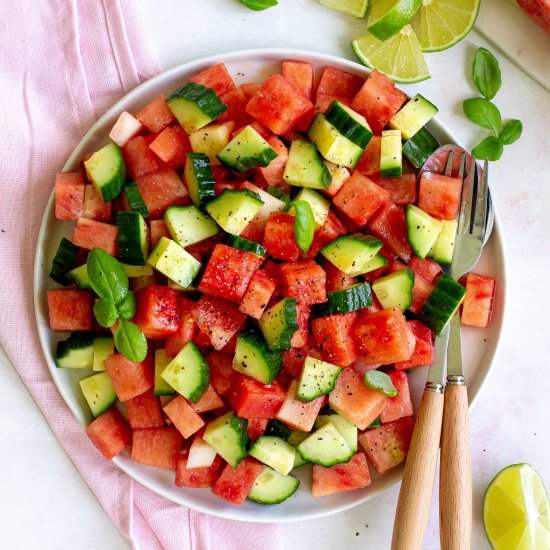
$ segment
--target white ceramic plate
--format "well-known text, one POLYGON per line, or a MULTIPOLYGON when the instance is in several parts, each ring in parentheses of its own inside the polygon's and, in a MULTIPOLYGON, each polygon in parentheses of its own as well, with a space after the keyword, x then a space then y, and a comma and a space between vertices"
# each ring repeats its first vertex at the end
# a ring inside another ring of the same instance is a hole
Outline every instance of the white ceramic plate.
MULTIPOLYGON (((342 511, 373 498, 401 479, 403 467, 398 467, 381 477, 372 470, 373 482, 368 488, 316 499, 312 498, 310 490, 311 469, 307 466, 295 472, 302 482, 298 493, 286 502, 275 506, 261 506, 247 501, 241 506, 232 505, 215 496, 207 489, 182 489, 175 486, 173 472, 139 464, 130 460, 126 451, 113 459, 115 463, 129 475, 150 489, 177 503, 211 514, 231 519, 264 522, 282 522, 312 519, 342 511)), ((369 72, 358 64, 329 55, 297 50, 276 49, 272 50, 250 50, 230 53, 183 64, 142 84, 118 102, 93 126, 76 148, 62 171, 74 171, 79 169, 80 161, 85 154, 96 150, 106 143, 110 130, 121 111, 137 112, 154 97, 162 93, 167 94, 187 81, 188 77, 217 62, 224 62, 238 85, 247 82, 261 82, 267 75, 280 71, 280 62, 285 59, 301 59, 310 61, 316 68, 330 65, 365 76, 369 72)), ((36 252, 34 289, 36 315, 39 335, 46 361, 57 387, 73 413, 84 427, 93 419, 80 390, 78 379, 88 376, 90 372, 56 368, 53 356, 58 336, 49 329, 46 290, 57 287, 48 275, 52 260, 61 237, 70 237, 74 224, 57 221, 54 216, 54 200, 53 193, 47 205, 40 232, 36 252)), ((476 272, 495 277, 498 281, 493 320, 490 328, 485 330, 464 328, 463 332, 465 368, 471 403, 476 399, 486 378, 495 355, 502 328, 505 297, 505 272, 504 255, 499 218, 476 272)), ((409 377, 415 408, 418 405, 426 379, 427 368, 416 368, 409 377)), ((436 119, 429 124, 430 130, 441 143, 457 143, 452 133, 436 119)))

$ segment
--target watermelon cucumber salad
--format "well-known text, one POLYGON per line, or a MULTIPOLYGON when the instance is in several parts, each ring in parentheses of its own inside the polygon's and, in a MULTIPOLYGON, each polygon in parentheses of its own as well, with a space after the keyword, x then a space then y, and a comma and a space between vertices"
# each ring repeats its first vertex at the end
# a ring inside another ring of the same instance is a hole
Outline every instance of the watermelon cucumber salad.
POLYGON ((370 485, 369 464, 381 475, 405 460, 414 423, 406 371, 433 362, 434 338, 462 304, 462 323, 482 327, 489 324, 495 285, 491 278, 469 274, 461 285, 442 273, 441 264, 451 262, 461 188, 460 179, 424 171, 417 182, 417 171, 439 145, 425 126, 438 109, 419 94, 410 100, 385 76, 374 69, 366 79, 327 65, 316 86, 311 63, 284 60, 281 71, 261 83, 236 86, 223 63, 205 69, 168 96, 158 96, 135 115, 123 111, 111 131, 108 145, 83 157, 81 172, 57 174, 55 185, 56 219, 77 221, 71 239, 61 240, 49 276, 61 286, 47 292, 51 330, 71 332, 58 342, 55 360, 59 368, 91 370, 79 383, 95 419, 87 427, 88 436, 108 460, 131 445, 131 460, 174 471, 177 487, 206 488, 231 503, 277 504, 292 496, 300 484, 291 471, 312 463, 312 493, 315 498, 370 485))

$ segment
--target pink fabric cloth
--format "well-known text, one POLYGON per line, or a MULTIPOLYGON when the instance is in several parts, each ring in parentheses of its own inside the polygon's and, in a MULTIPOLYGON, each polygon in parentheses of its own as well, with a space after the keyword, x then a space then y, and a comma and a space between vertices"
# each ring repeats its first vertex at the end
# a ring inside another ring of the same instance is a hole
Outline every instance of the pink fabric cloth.
POLYGON ((238 548, 270 550, 279 547, 279 532, 275 525, 255 525, 218 519, 174 504, 136 483, 97 452, 61 398, 49 374, 38 340, 33 309, 33 263, 39 226, 54 180, 74 147, 97 118, 117 99, 161 69, 148 47, 132 0, 19 0, 0 2, 2 37, 0 48, 0 140, 0 256, 0 342, 46 417, 53 431, 108 514, 133 547, 145 549, 199 549, 238 548))

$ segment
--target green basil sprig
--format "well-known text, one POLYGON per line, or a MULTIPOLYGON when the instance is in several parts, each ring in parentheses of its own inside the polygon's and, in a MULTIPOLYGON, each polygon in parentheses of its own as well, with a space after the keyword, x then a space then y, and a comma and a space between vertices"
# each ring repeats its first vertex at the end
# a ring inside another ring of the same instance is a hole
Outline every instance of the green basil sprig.
POLYGON ((384 372, 376 370, 365 371, 363 379, 365 386, 371 389, 379 391, 385 395, 390 397, 394 397, 398 394, 398 390, 395 387, 390 377, 384 372))
POLYGON ((261 11, 269 8, 278 5, 277 0, 241 0, 239 1, 250 9, 256 11, 261 11))
POLYGON ((115 332, 114 338, 115 346, 120 353, 129 360, 135 362, 140 362, 145 359, 147 352, 147 341, 143 333, 138 326, 133 323, 125 321, 121 321, 115 332))
POLYGON ((100 248, 93 248, 88 255, 87 264, 87 270, 92 288, 100 298, 108 299, 117 304, 121 302, 127 294, 129 283, 127 275, 119 262, 107 252, 100 248))
POLYGON ((96 319, 99 325, 105 328, 108 328, 115 324, 119 316, 119 313, 115 304, 112 300, 105 298, 101 298, 94 304, 93 311, 96 319))
POLYGON ((312 243, 314 237, 315 221, 311 207, 309 203, 305 201, 292 201, 290 204, 290 208, 295 210, 295 221, 294 232, 296 242, 304 254, 308 251, 312 243))
POLYGON ((477 88, 484 97, 492 100, 500 88, 502 83, 500 67, 496 59, 487 49, 480 47, 475 54, 473 66, 473 79, 477 88))

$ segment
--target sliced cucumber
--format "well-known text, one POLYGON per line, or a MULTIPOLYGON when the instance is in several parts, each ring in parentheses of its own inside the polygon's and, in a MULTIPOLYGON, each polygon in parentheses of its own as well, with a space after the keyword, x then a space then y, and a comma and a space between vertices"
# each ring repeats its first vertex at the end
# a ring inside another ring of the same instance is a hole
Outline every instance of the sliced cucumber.
POLYGON ((107 357, 114 353, 115 348, 114 343, 114 337, 110 334, 105 333, 96 335, 93 339, 93 371, 104 371, 105 369, 104 362, 107 357))
POLYGON ((278 437, 261 435, 253 444, 249 452, 250 456, 269 466, 278 472, 284 475, 288 474, 293 468, 295 456, 295 450, 293 446, 286 441, 278 437))
POLYGON ((81 249, 66 238, 62 238, 52 262, 51 270, 49 276, 59 284, 66 285, 70 282, 67 278, 67 274, 72 270, 77 260, 80 250, 81 249))
POLYGON ((401 134, 400 130, 386 130, 382 132, 380 160, 380 172, 382 177, 398 177, 402 175, 402 153, 401 134))
POLYGON ((372 285, 372 289, 383 308, 399 307, 404 312, 412 303, 413 298, 412 291, 414 284, 414 271, 408 267, 377 279, 372 285))
POLYGON ((215 181, 211 170, 211 166, 209 157, 202 153, 188 153, 185 164, 184 175, 191 200, 196 206, 203 207, 206 203, 215 198, 215 181))
POLYGON ((264 435, 270 435, 278 437, 287 441, 293 431, 280 421, 275 419, 268 420, 269 421, 264 435))
POLYGON ((119 195, 125 183, 126 177, 126 169, 120 147, 116 143, 112 142, 93 154, 84 164, 88 178, 92 183, 104 202, 108 202, 119 195))
POLYGON ((207 204, 206 209, 210 215, 226 232, 238 236, 250 222, 260 210, 264 203, 257 194, 246 189, 236 190, 225 189, 219 196, 207 204))
POLYGON ((318 189, 328 189, 331 179, 330 173, 324 164, 315 144, 304 140, 297 140, 292 141, 289 150, 289 154, 283 175, 283 179, 290 185, 318 189))
POLYGON ((299 327, 297 320, 297 300, 294 298, 285 298, 263 313, 259 321, 259 325, 265 339, 270 350, 275 351, 285 351, 291 348, 291 341, 292 337, 299 327))
POLYGON ((408 204, 406 210, 406 218, 409 241, 415 253, 419 258, 424 259, 428 254, 430 250, 436 241, 443 227, 442 221, 432 217, 414 205, 408 204))
POLYGON ((240 333, 237 339, 235 354, 232 365, 235 370, 252 378, 264 384, 270 384, 274 380, 281 370, 282 362, 281 354, 270 350, 266 342, 262 336, 256 332, 252 331, 240 333))
POLYGON ((425 127, 420 129, 417 133, 403 144, 402 151, 404 155, 408 158, 415 168, 421 168, 430 156, 439 146, 439 142, 432 136, 428 130, 425 127))
POLYGON ((267 505, 280 503, 288 499, 295 493, 299 486, 300 481, 291 476, 282 474, 267 466, 264 466, 255 481, 247 498, 252 501, 261 504, 267 505))
POLYGON ((198 402, 209 386, 209 367, 208 363, 202 355, 196 345, 192 342, 188 342, 163 370, 161 376, 166 382, 180 394, 190 401, 194 403, 198 402))
POLYGON ((174 241, 183 248, 207 239, 219 233, 220 229, 212 219, 195 205, 188 206, 173 206, 166 209, 163 216, 169 231, 174 241))
POLYGON ((229 142, 233 124, 211 124, 190 134, 189 139, 193 152, 203 153, 210 157, 215 157, 229 142))
MULTIPOLYGON (((314 217, 316 230, 325 225, 327 219, 330 207, 330 202, 318 192, 308 188, 302 188, 293 199, 295 201, 306 201, 310 206, 314 217)), ((290 208, 289 213, 294 216, 294 208, 290 208)))
POLYGON ((414 136, 427 122, 433 118, 438 111, 438 108, 421 95, 417 94, 411 99, 390 119, 389 128, 400 130, 402 135, 403 140, 408 140, 414 136))
POLYGON ((153 275, 153 267, 148 264, 141 266, 128 265, 121 262, 121 264, 128 278, 149 277, 153 275))
MULTIPOLYGON (((293 430, 289 436, 287 440, 290 444, 296 447, 303 441, 309 437, 311 433, 298 430, 293 430)), ((303 458, 297 450, 295 452, 295 457, 293 469, 298 468, 302 466, 310 463, 310 461, 303 458)))
POLYGON ((302 458, 315 464, 319 464, 325 467, 330 467, 336 464, 341 463, 349 462, 354 453, 344 438, 330 421, 323 426, 315 431, 296 447, 302 458))
POLYGON ((247 447, 249 440, 247 433, 248 420, 237 417, 232 410, 224 415, 210 422, 207 426, 203 436, 204 440, 215 449, 220 456, 234 468, 247 456, 247 447))
POLYGON ((428 255, 438 262, 445 264, 450 264, 452 261, 457 230, 458 220, 441 220, 442 226, 441 230, 437 238, 428 255))
POLYGON ((93 341, 94 335, 90 332, 75 332, 70 335, 68 339, 58 342, 57 346, 55 362, 57 367, 63 368, 84 369, 91 369, 93 366, 94 350, 93 341))
POLYGON ((346 441, 353 453, 357 452, 358 446, 358 428, 348 420, 339 414, 334 413, 329 415, 319 415, 316 420, 314 425, 314 429, 318 429, 331 422, 346 441))
POLYGON ((263 246, 258 243, 251 241, 235 235, 228 235, 225 239, 225 243, 230 246, 237 249, 249 252, 264 257, 267 253, 267 249, 263 246))
POLYGON ((110 378, 107 372, 100 372, 92 376, 79 381, 80 387, 94 417, 98 416, 104 412, 117 401, 117 396, 115 392, 110 378))
POLYGON ((372 137, 373 133, 366 119, 361 115, 335 99, 329 106, 325 112, 325 119, 331 124, 345 137, 362 149, 365 149, 372 137))
POLYGON ((364 274, 371 272, 386 266, 389 260, 381 254, 377 253, 368 264, 363 267, 364 271, 364 274))
POLYGON ((154 395, 159 396, 175 395, 177 393, 172 386, 162 377, 162 373, 171 361, 172 359, 166 356, 165 349, 157 349, 155 352, 155 362, 154 385, 154 395))
POLYGON ((161 237, 157 244, 147 259, 147 263, 171 280, 185 288, 189 287, 200 271, 201 265, 198 261, 174 241, 165 237, 161 237))
POLYGON ((87 263, 80 266, 71 270, 67 275, 70 279, 74 281, 79 289, 90 289, 92 288, 90 280, 88 275, 87 268, 87 263))
POLYGON ((118 234, 118 244, 120 260, 127 265, 145 265, 148 253, 149 243, 149 232, 148 227, 140 213, 119 211, 117 216, 118 234))
POLYGON ((380 417, 377 417, 368 427, 369 429, 372 428, 380 427, 381 426, 380 417))
POLYGON ((341 372, 342 368, 327 362, 308 356, 305 360, 300 377, 296 397, 302 401, 308 402, 322 395, 326 395, 332 391, 341 372))
POLYGON ((375 256, 382 247, 383 243, 374 237, 357 233, 352 234, 339 237, 321 249, 320 253, 341 271, 352 277, 360 275, 367 272, 366 269, 375 256))
POLYGON ((317 316, 327 316, 354 311, 371 306, 373 302, 372 303, 371 287, 369 283, 364 282, 339 291, 327 292, 327 302, 314 306, 314 311, 317 316))
POLYGON ((129 210, 133 212, 137 212, 145 218, 149 216, 148 209, 144 201, 138 186, 135 182, 130 182, 125 185, 123 189, 124 197, 128 206, 129 210))

